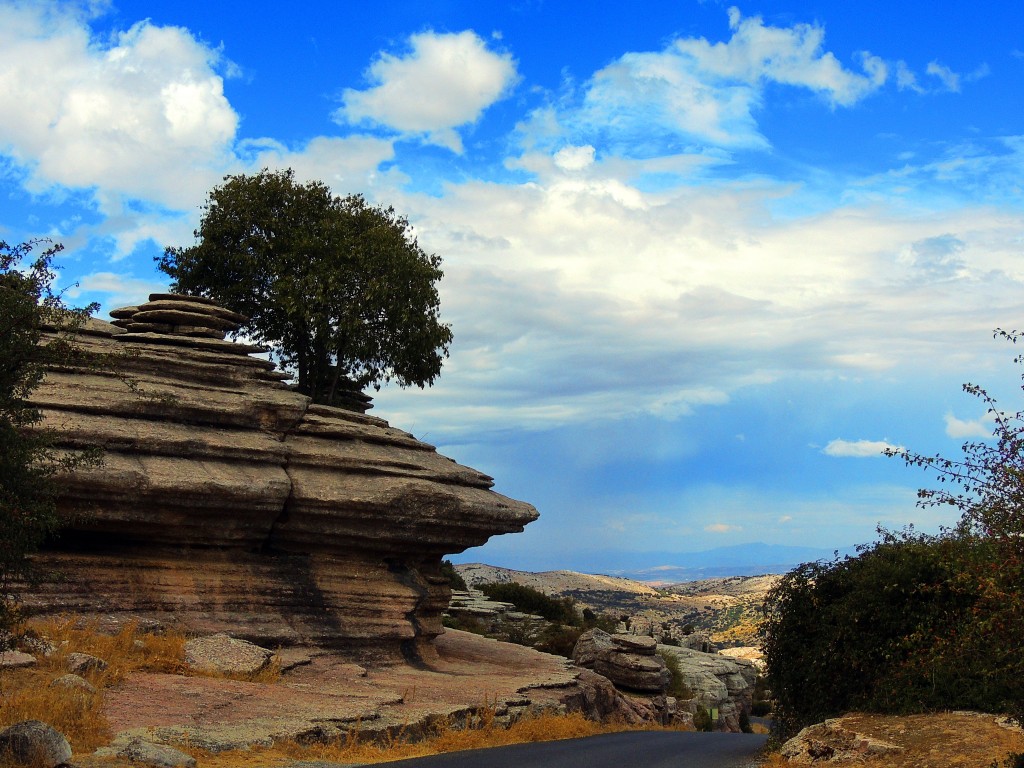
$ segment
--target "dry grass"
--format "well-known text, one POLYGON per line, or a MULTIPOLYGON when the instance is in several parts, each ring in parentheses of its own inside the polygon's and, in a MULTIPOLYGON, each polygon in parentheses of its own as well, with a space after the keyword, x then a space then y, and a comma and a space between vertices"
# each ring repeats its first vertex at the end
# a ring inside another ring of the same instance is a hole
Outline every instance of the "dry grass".
POLYGON ((47 722, 67 737, 75 751, 88 751, 110 741, 109 727, 102 711, 102 689, 120 681, 132 671, 143 669, 153 671, 179 671, 182 667, 184 637, 172 635, 141 635, 135 625, 126 625, 117 635, 103 635, 88 627, 79 627, 70 621, 49 621, 32 624, 31 631, 57 648, 50 656, 37 655, 37 666, 6 672, 0 684, 0 728, 30 718, 47 722), (106 670, 87 672, 80 675, 96 688, 96 692, 50 686, 53 680, 67 673, 68 655, 76 652, 87 653, 107 661, 106 670))
MULTIPOLYGON (((304 744, 285 742, 266 749, 237 751, 198 755, 204 768, 270 768, 298 760, 364 764, 385 762, 452 752, 516 744, 577 738, 638 728, 615 724, 603 724, 588 720, 579 714, 544 714, 523 718, 507 728, 494 721, 494 709, 485 707, 473 728, 465 728, 448 721, 439 721, 426 738, 413 740, 402 734, 379 741, 361 739, 353 732, 331 744, 304 744)), ((660 730, 655 725, 642 730, 660 730)))
MULTIPOLYGON (((189 670, 184 660, 184 645, 187 638, 181 633, 168 632, 159 634, 142 633, 134 623, 127 624, 116 634, 99 633, 94 626, 83 626, 75 621, 58 619, 30 623, 30 633, 49 642, 56 649, 49 657, 36 653, 38 663, 35 667, 6 671, 0 681, 0 728, 25 720, 35 719, 47 722, 67 737, 76 753, 90 751, 109 742, 112 736, 102 709, 102 690, 118 683, 135 671, 177 674, 197 674, 189 670), (53 680, 67 673, 68 655, 78 652, 90 654, 108 662, 105 671, 86 672, 81 676, 96 688, 96 692, 49 686, 53 680)), ((270 685, 281 677, 280 664, 276 659, 271 665, 255 675, 231 677, 270 685)))

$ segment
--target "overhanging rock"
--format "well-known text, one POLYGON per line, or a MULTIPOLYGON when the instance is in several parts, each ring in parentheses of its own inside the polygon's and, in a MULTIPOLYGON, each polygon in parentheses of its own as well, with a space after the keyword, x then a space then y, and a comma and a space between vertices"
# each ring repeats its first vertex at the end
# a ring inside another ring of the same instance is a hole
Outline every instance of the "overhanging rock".
POLYGON ((119 353, 128 379, 87 369, 51 371, 32 397, 65 448, 99 445, 104 451, 103 465, 59 478, 59 509, 71 522, 42 560, 60 577, 37 588, 30 600, 39 611, 97 617, 152 619, 196 633, 223 631, 263 643, 319 645, 386 652, 416 653, 441 630, 440 617, 450 594, 439 567, 442 556, 484 543, 491 535, 519 531, 538 516, 533 506, 494 493, 492 478, 457 463, 378 417, 316 404, 285 386, 272 363, 250 355, 259 348, 222 339, 240 317, 207 301, 161 293, 142 306, 114 311, 115 324, 91 320, 80 336, 84 347, 99 353, 119 353))

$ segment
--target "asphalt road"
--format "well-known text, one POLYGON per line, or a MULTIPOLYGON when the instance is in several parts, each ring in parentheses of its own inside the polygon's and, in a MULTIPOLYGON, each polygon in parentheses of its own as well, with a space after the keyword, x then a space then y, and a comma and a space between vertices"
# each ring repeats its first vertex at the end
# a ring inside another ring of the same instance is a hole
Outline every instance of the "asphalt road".
POLYGON ((768 737, 760 735, 684 732, 623 732, 577 739, 525 744, 445 754, 399 761, 386 764, 405 768, 747 768, 756 764, 757 753, 768 737))

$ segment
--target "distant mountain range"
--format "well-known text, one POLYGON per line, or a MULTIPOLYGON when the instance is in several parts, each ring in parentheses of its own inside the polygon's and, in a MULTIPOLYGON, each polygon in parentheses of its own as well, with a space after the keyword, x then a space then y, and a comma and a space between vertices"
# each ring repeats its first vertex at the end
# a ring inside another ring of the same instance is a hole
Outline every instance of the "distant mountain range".
MULTIPOLYGON (((833 558, 835 551, 821 548, 754 543, 720 547, 698 552, 640 552, 604 551, 580 553, 565 552, 564 561, 553 566, 585 573, 618 576, 645 582, 674 583, 732 576, 748 576, 785 573, 801 563, 833 558)), ((532 558, 525 557, 509 567, 533 570, 546 570, 552 567, 551 563, 532 562, 532 558)), ((855 554, 854 546, 838 550, 839 555, 855 554)))

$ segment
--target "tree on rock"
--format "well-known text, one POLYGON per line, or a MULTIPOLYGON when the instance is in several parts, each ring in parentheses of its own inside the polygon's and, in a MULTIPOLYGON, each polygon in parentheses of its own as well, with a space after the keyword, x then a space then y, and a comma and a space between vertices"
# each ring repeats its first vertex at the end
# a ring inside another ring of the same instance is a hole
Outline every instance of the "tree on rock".
POLYGON ((360 195, 334 196, 323 182, 299 184, 291 170, 229 176, 209 193, 193 247, 167 248, 158 266, 174 280, 172 290, 209 297, 251 319, 238 331, 269 347, 282 365, 296 374, 298 389, 320 403, 334 404, 348 390, 393 380, 403 386, 432 384, 439 373, 452 338, 450 327, 440 321, 437 282, 442 275, 440 257, 424 253, 411 233, 408 221, 389 207, 369 206, 360 195))
POLYGON ((96 453, 55 451, 53 434, 40 428, 41 412, 28 399, 49 368, 84 363, 84 354, 77 345, 74 336, 96 305, 74 311, 64 306, 59 295, 51 291, 53 256, 62 249, 59 245, 50 247, 29 263, 22 265, 37 242, 11 246, 0 240, 0 651, 17 614, 16 583, 32 573, 28 557, 59 527, 50 480, 53 473, 96 461, 96 453))

